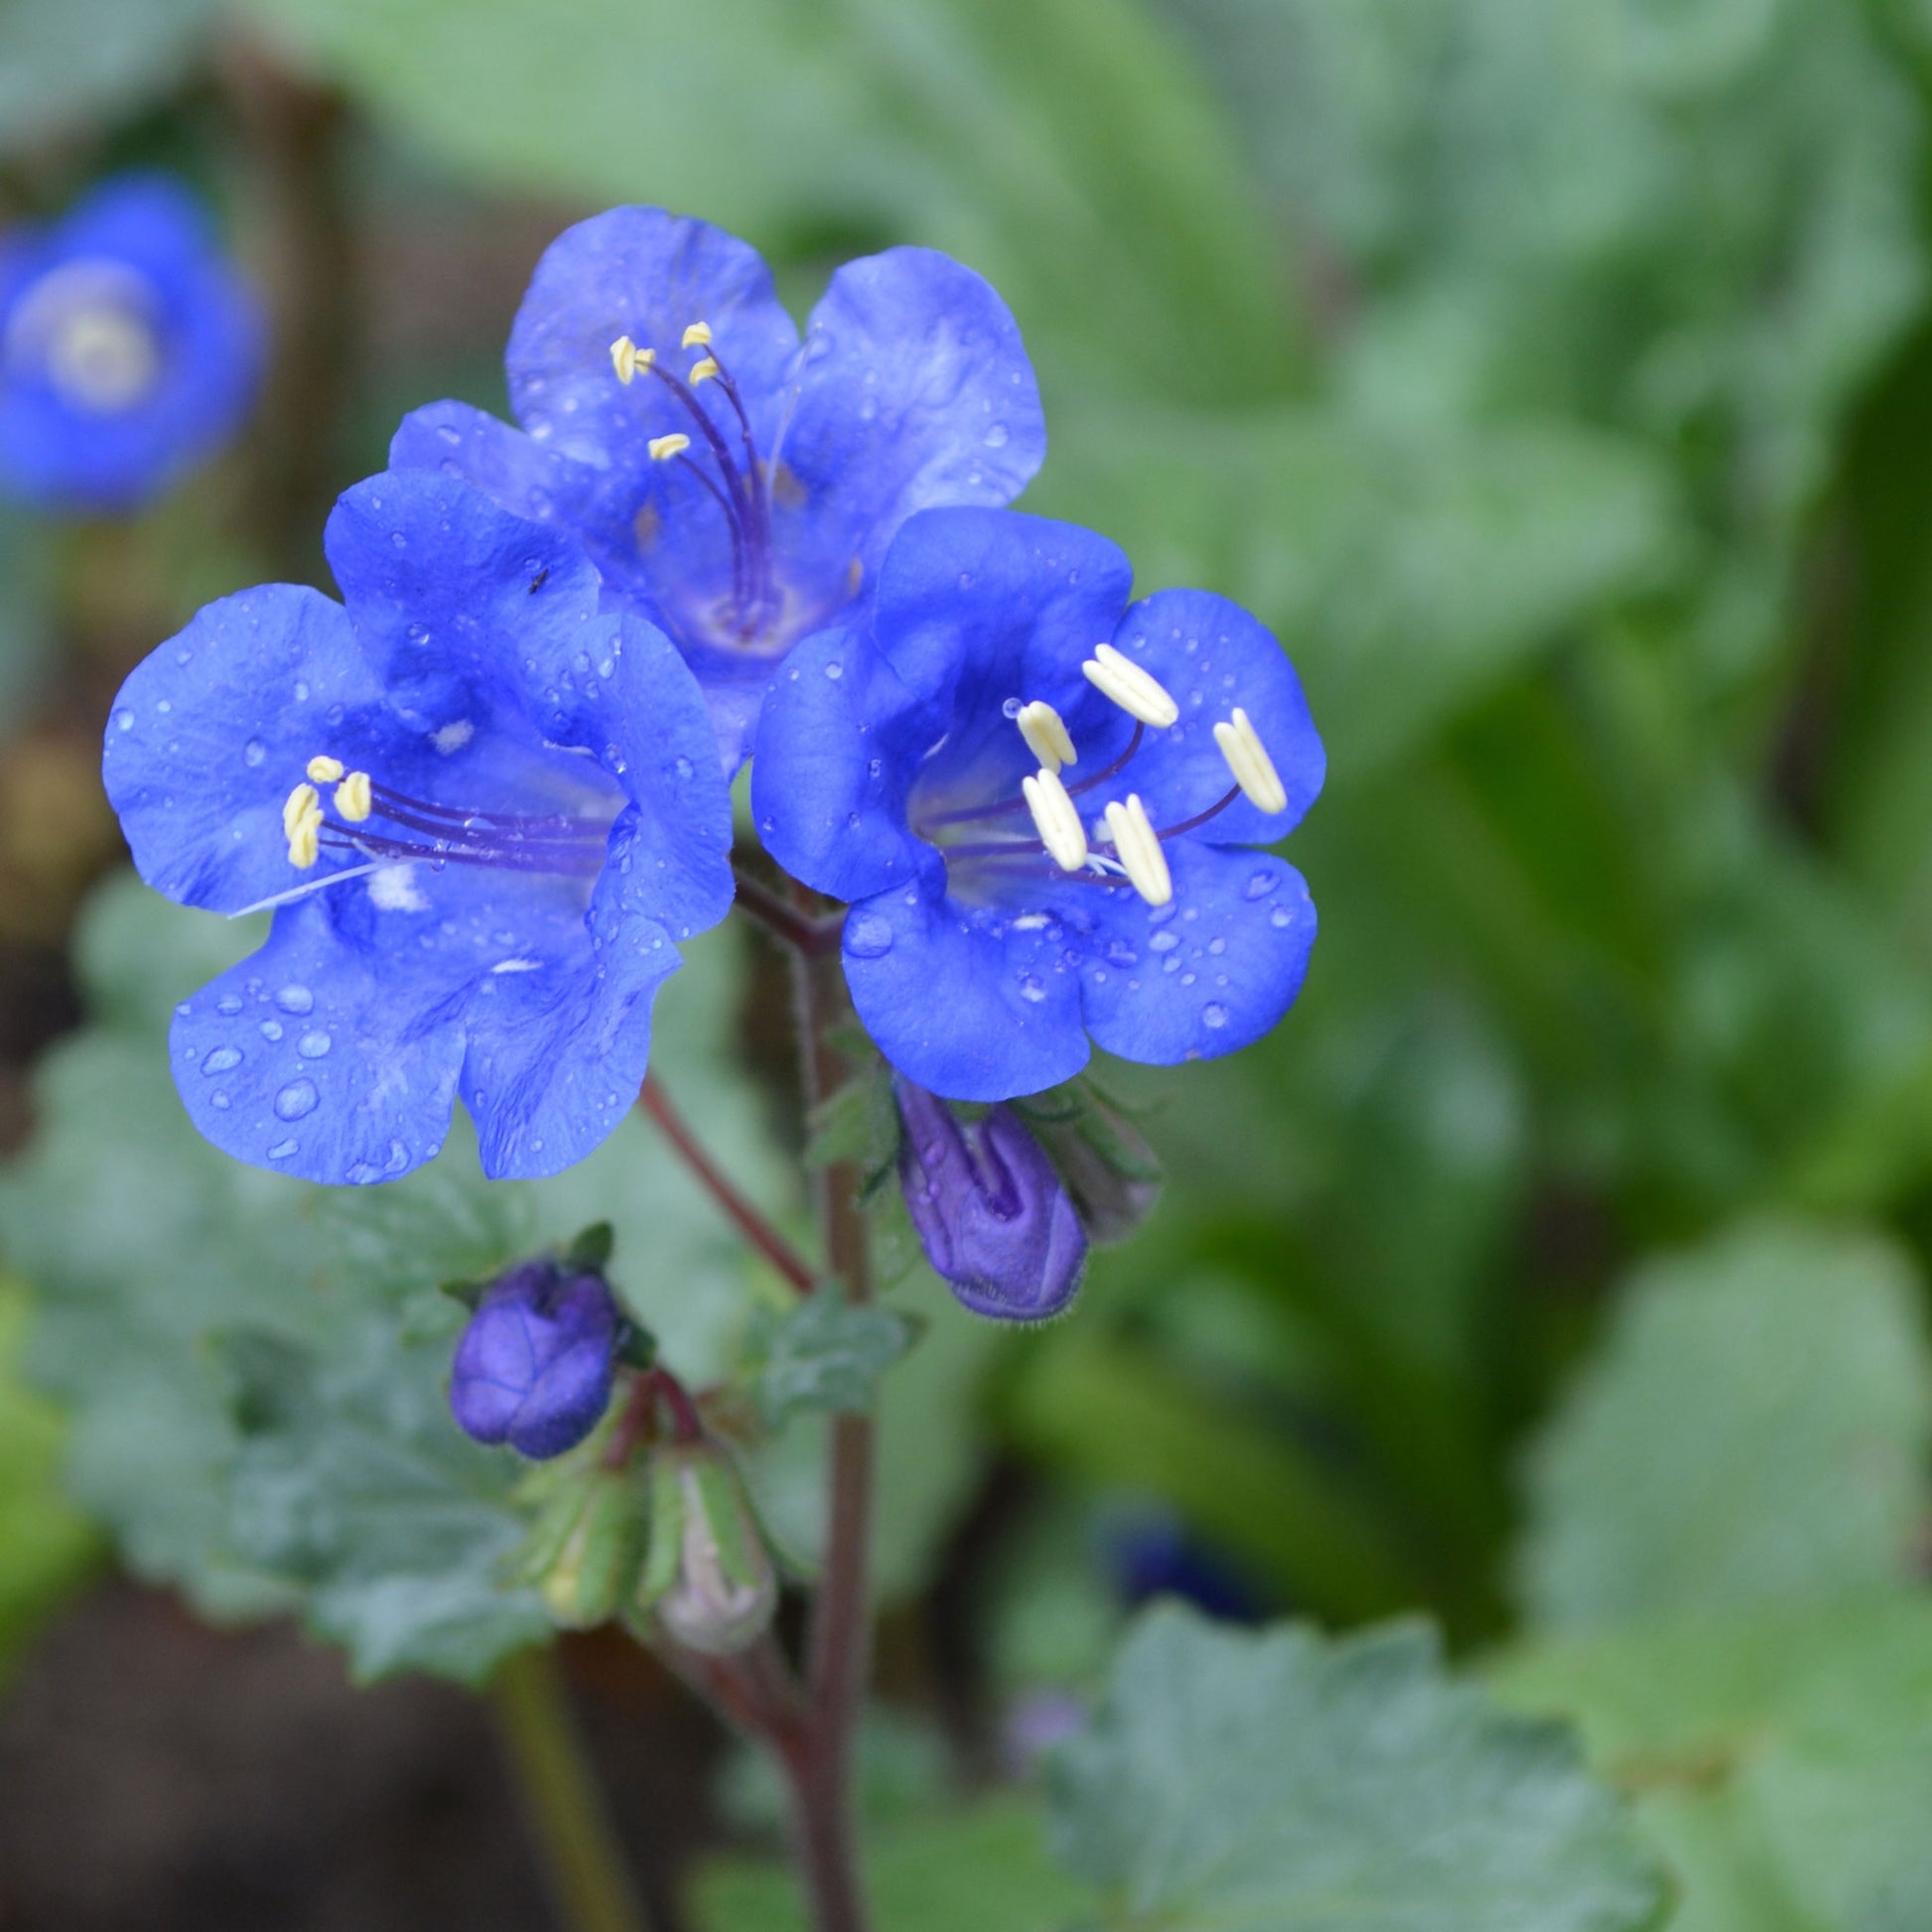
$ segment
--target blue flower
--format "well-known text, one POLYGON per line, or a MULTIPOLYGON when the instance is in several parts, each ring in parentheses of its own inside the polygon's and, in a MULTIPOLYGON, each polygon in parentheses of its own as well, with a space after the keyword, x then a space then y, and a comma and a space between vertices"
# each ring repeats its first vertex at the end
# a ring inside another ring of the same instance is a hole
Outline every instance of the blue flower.
POLYGON ((1315 930, 1314 911, 1299 873, 1254 845, 1286 834, 1320 790, 1324 758, 1293 668, 1265 626, 1219 596, 1172 589, 1130 606, 1129 563, 1113 544, 1075 527, 998 510, 931 510, 907 522, 884 563, 869 626, 826 633, 795 648, 765 702, 753 769, 753 813, 769 852, 805 885, 851 902, 842 933, 845 972, 859 1016, 892 1064, 920 1085, 952 1098, 994 1102, 1068 1080, 1089 1059, 1089 1039, 1125 1058, 1162 1064, 1232 1051, 1268 1031, 1298 995, 1315 930))
POLYGON ((16 228, 0 243, 0 477, 11 491, 34 502, 95 510, 120 510, 148 497, 235 432, 254 400, 262 370, 264 331, 257 303, 221 255, 198 203, 166 178, 136 174, 109 181, 55 226, 16 228))
POLYGON ((441 402, 407 417, 391 448, 391 464, 464 475, 520 514, 565 523, 584 540, 616 601, 657 622, 685 653, 707 688, 728 769, 742 762, 772 668, 797 641, 862 608, 891 538, 908 514, 931 505, 1004 505, 1030 482, 1045 452, 1036 384, 1011 314, 983 278, 938 252, 904 246, 847 264, 835 274, 801 341, 757 251, 720 229, 654 208, 626 206, 569 228, 543 256, 513 327, 506 357, 511 401, 523 433, 461 403, 441 402))
POLYGON ((453 1364, 450 1398, 455 1421, 473 1439, 491 1446, 506 1443, 526 1456, 541 1459, 563 1454, 591 1433, 609 1406, 624 1323, 607 1285, 596 1274, 571 1272, 541 1259, 518 1267, 485 1290, 460 1341, 453 1364))
POLYGON ((898 1165, 904 1202, 927 1259, 963 1306, 976 1314, 1013 1321, 1044 1320, 1065 1311, 1080 1285, 1088 1241, 1078 1215, 1050 1161, 1011 1108, 995 1105, 978 1122, 962 1123, 944 1101, 903 1079, 896 1087, 905 1132, 898 1165))
POLYGON ((732 898, 729 803, 700 690, 668 639, 636 618, 600 614, 597 572, 567 535, 507 514, 462 481, 388 472, 346 491, 328 523, 325 548, 347 609, 310 589, 271 584, 212 604, 129 676, 105 733, 104 779, 144 879, 175 900, 226 913, 276 906, 266 945, 178 1009, 170 1039, 178 1085, 200 1131, 236 1158, 328 1182, 365 1182, 404 1173, 438 1152, 457 1093, 478 1125, 483 1169, 492 1175, 546 1175, 580 1159, 609 1134, 632 1102, 645 1068, 652 997, 679 962, 675 941, 722 918, 732 898))

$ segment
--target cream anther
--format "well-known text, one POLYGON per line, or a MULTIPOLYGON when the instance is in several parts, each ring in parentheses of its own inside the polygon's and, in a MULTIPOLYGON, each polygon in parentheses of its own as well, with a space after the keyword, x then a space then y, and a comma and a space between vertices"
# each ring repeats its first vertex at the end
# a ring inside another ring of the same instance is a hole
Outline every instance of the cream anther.
POLYGON ((372 809, 371 780, 367 771, 350 771, 338 786, 334 796, 335 807, 344 819, 352 822, 361 822, 369 817, 372 809))
POLYGON ((1075 804, 1054 770, 1044 767, 1035 775, 1023 779, 1023 794, 1042 843, 1063 872, 1077 872, 1084 866, 1088 852, 1088 842, 1075 804))
POLYGON ((1083 673, 1098 690, 1140 722, 1155 728, 1170 728, 1179 716, 1178 706, 1159 681, 1108 643, 1101 643, 1082 665, 1083 673))
POLYGON ((648 439, 647 450, 651 460, 659 462, 668 461, 680 455, 690 447, 691 438, 683 433, 674 433, 648 439))
POLYGON ((709 346, 713 341, 713 335, 709 325, 702 321, 695 321, 687 326, 682 335, 681 344, 682 347, 701 346, 709 346))
POLYGON ((1124 805, 1118 801, 1107 804, 1105 818, 1118 860, 1134 890, 1149 903, 1157 906, 1168 903, 1173 896, 1170 869, 1161 844, 1138 794, 1131 794, 1124 805))
POLYGON ((324 822, 322 813, 319 809, 310 816, 303 819, 290 830, 288 841, 288 859, 296 869, 308 870, 316 864, 320 850, 319 835, 324 822))
POLYGON ((1023 706, 1017 715, 1015 721, 1029 749, 1044 771, 1055 774, 1063 766, 1077 762, 1075 750, 1063 721, 1053 707, 1043 701, 1034 701, 1023 706))
POLYGON ((650 369, 655 360, 654 348, 639 348, 626 334, 617 339, 611 345, 611 354, 614 368, 621 382, 628 386, 638 372, 650 369))
POLYGON ((1235 707, 1230 722, 1216 723, 1213 736, 1241 792, 1264 813, 1277 814, 1287 809, 1288 795, 1274 764, 1244 710, 1235 707))
POLYGON ((320 814, 320 795, 315 786, 305 782, 297 785, 288 796, 283 807, 282 820, 285 832, 292 838, 297 825, 310 816, 320 814))
POLYGON ((326 755, 318 755, 310 759, 306 768, 308 778, 317 784, 333 783, 343 777, 345 768, 341 760, 326 755))
POLYGON ((688 380, 693 389, 705 381, 720 376, 720 365, 714 356, 707 355, 693 365, 688 373, 688 380))

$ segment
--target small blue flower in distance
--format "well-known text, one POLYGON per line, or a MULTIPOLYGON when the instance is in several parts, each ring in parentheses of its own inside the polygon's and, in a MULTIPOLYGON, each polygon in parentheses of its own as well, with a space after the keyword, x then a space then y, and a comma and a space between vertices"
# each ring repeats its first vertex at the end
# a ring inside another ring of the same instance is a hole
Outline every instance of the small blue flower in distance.
POLYGON ((1208 593, 1171 589, 1130 606, 1131 568, 1116 546, 1079 528, 1001 510, 929 510, 906 523, 883 564, 869 626, 826 633, 795 648, 766 699, 753 768, 753 813, 769 852, 805 885, 851 902, 842 933, 845 972, 860 1019, 897 1069, 939 1095, 989 1102, 1036 1091, 1072 1077, 1097 1044, 1128 1059, 1164 1064, 1228 1052, 1259 1037, 1288 1010, 1304 979, 1316 921, 1302 876, 1256 844, 1286 834, 1320 790, 1325 760, 1294 670, 1268 629, 1234 605, 1208 593))
POLYGON ((893 533, 912 511, 943 504, 1004 505, 1036 473, 1046 442, 1036 385, 1012 315, 982 277, 938 252, 902 246, 843 266, 799 335, 756 250, 713 226, 652 207, 624 206, 571 227, 542 256, 511 333, 506 359, 510 396, 522 432, 458 402, 438 402, 407 417, 392 445, 390 464, 464 475, 519 513, 568 525, 585 541, 615 601, 651 619, 679 644, 707 689, 728 769, 743 761, 769 674, 791 645, 863 606, 893 533))
POLYGON ((166 177, 131 175, 108 181, 54 226, 17 226, 0 241, 0 479, 12 493, 36 503, 109 512, 138 504, 235 432, 255 399, 262 370, 264 331, 258 304, 222 255, 200 205, 166 177))
POLYGON ((669 640, 638 619, 600 612, 596 570, 567 534, 508 514, 460 480, 389 472, 350 488, 328 521, 325 549, 347 608, 307 587, 266 585, 213 603, 132 673, 105 731, 104 780, 143 878, 170 898, 228 914, 276 908, 265 946, 178 1008, 170 1035, 176 1080, 197 1127, 234 1157, 319 1181, 361 1183, 403 1174, 437 1153, 458 1093, 478 1127, 483 1169, 493 1176, 546 1175, 582 1158, 610 1133, 633 1101, 645 1068, 652 998, 679 962, 676 941, 723 918, 732 898, 730 805, 701 692, 669 640))
POLYGON ((1046 1319, 1066 1310, 1079 1287, 1087 1252, 1087 1235, 1050 1160, 1011 1108, 996 1105, 977 1121, 961 1122, 947 1103, 907 1079, 896 1086, 904 1132, 898 1168, 905 1204, 927 1258, 964 1308, 979 1315, 1020 1322, 1046 1319))
POLYGON ((567 1270, 547 1261, 532 1261, 516 1268, 484 1291, 461 1339, 453 1363, 450 1399, 455 1421, 474 1440, 489 1445, 505 1444, 534 1460, 558 1456, 584 1440, 604 1415, 612 1394, 616 1359, 626 1325, 610 1291, 599 1275, 567 1270))

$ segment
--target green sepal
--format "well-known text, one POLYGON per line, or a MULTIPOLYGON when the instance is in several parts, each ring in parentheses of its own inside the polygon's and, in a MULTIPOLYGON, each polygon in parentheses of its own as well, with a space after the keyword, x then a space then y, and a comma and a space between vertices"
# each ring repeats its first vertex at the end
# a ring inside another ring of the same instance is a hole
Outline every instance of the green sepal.
POLYGON ((574 1270, 601 1275, 606 1273, 615 1249, 615 1233, 612 1223, 607 1220, 591 1224, 578 1233, 564 1251, 563 1259, 566 1265, 574 1270))
POLYGON ((1010 1103, 1051 1160, 1092 1242, 1101 1245, 1117 1243, 1133 1233, 1157 1204, 1164 1176, 1160 1162, 1124 1104, 1106 1094, 1090 1076, 1082 1075, 1043 1092, 1010 1103))
POLYGON ((635 1576, 644 1541, 643 1496, 635 1482, 623 1471, 601 1469, 593 1476, 564 1538, 536 1586, 556 1622, 570 1628, 591 1628, 616 1614, 635 1576))
POLYGON ((637 1609, 646 1613, 676 1581, 681 1561, 684 1501, 678 1463, 669 1453, 652 1457, 648 1472, 649 1523, 647 1552, 632 1600, 637 1609))
POLYGON ((657 1342, 653 1333, 633 1319, 626 1319, 617 1354, 618 1362, 642 1372, 655 1366, 657 1358, 657 1342))
POLYGON ((776 1569, 743 1485, 725 1451, 710 1444, 666 1445, 653 1454, 651 1476, 652 1518, 650 1548, 643 1577, 634 1598, 640 1610, 652 1611, 662 1632, 683 1647, 708 1655, 725 1655, 744 1648, 766 1628, 778 1600, 776 1569))
POLYGON ((456 1301, 473 1313, 477 1311, 483 1296, 491 1284, 483 1281, 456 1280, 445 1280, 437 1284, 438 1292, 456 1301))

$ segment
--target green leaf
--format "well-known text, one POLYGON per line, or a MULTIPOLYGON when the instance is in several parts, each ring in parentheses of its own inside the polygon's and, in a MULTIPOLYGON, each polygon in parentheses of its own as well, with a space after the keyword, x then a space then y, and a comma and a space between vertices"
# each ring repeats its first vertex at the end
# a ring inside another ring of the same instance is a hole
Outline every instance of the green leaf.
POLYGON ((28 1314, 27 1296, 19 1284, 0 1277, 0 1689, 23 1646, 47 1615, 88 1569, 98 1548, 96 1534, 65 1498, 60 1481, 60 1460, 66 1430, 58 1410, 21 1384, 17 1367, 28 1314))
POLYGON ((923 1324, 918 1318, 897 1309, 875 1305, 851 1307, 836 1284, 821 1288, 782 1316, 768 1321, 751 1343, 758 1403, 768 1425, 775 1428, 800 1410, 862 1415, 873 1410, 879 1378, 910 1349, 923 1324))
POLYGON ((1664 1894, 1617 1802, 1583 1772, 1579 1747, 1566 1727, 1505 1715, 1480 1690, 1448 1679, 1427 1630, 1402 1625, 1332 1641, 1302 1625, 1251 1633, 1216 1626, 1176 1604, 1144 1613, 1117 1658, 1108 1695, 1087 1729, 1052 1761, 1049 1785, 1056 1851, 1071 1867, 1107 1890, 1107 1927, 1213 1926, 1217 1932, 1272 1932, 1302 1924, 1333 1932, 1493 1932, 1510 1925, 1550 1932, 1638 1932, 1661 1922, 1664 1894))
POLYGON ((504 1587, 501 1577, 527 1526, 507 1500, 520 1472, 508 1452, 479 1452, 450 1422, 445 1393, 449 1343, 399 1346, 393 1322, 379 1318, 360 1324, 327 1362, 261 1336, 234 1336, 224 1350, 234 1374, 243 1441, 227 1484, 231 1540, 238 1551, 266 1571, 305 1585, 304 1622, 315 1635, 346 1647, 359 1680, 422 1668, 480 1687, 508 1652, 550 1636, 551 1622, 534 1590, 504 1587))
POLYGON ((1531 1463, 1531 1518, 1517 1568, 1532 1617, 1551 1629, 1583 1631, 1648 1617, 1852 1593, 1903 1576, 1932 1498, 1924 1460, 1932 1440, 1932 1369, 1917 1304, 1917 1272, 1899 1251, 1876 1238, 1776 1221, 1740 1228, 1691 1253, 1642 1268, 1619 1305, 1607 1340, 1548 1427, 1531 1463))
POLYGON ((1566 1714, 1581 1722, 1593 1766, 1631 1794, 1639 1821, 1677 1874, 1684 1897, 1671 1932, 1894 1932, 1932 1922, 1932 1844, 1923 1827, 1932 1799, 1932 1602, 1903 1593, 1812 1609, 1765 1610, 1637 1628, 1605 1636, 1534 1644, 1502 1658, 1491 1674, 1495 1691, 1518 1709, 1566 1714))
POLYGON ((19 147, 44 141, 75 122, 134 105, 176 83, 205 40, 214 10, 210 0, 0 0, 0 145, 19 147))
MULTIPOLYGON (((1047 1860, 1037 1812, 1023 1800, 1004 1796, 951 1816, 893 1822, 866 1833, 868 1879, 878 1932, 1057 1932, 1091 1903, 1085 1890, 1055 1870, 1047 1860)), ((807 1920, 791 1874, 773 1863, 738 1859, 716 1861, 702 1870, 696 1886, 697 1919, 704 1932, 804 1932, 807 1920)))

